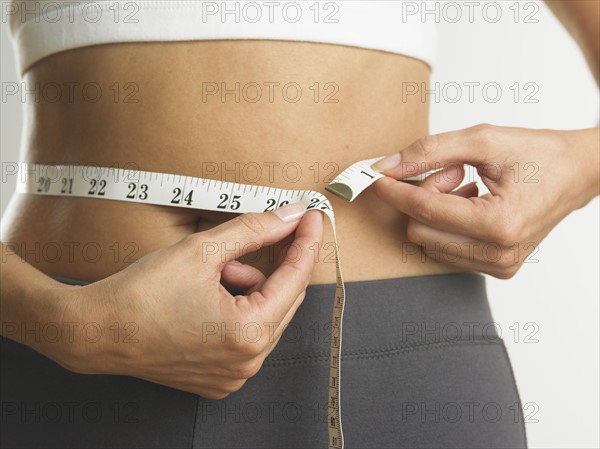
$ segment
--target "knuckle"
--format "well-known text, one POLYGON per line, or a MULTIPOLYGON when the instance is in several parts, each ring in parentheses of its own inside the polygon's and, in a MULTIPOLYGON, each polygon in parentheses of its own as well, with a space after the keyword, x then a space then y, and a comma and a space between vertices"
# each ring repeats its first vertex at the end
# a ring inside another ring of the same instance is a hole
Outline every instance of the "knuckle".
POLYGON ((262 353, 264 349, 263 345, 262 340, 256 341, 251 341, 243 338, 235 344, 234 351, 240 356, 244 358, 253 358, 258 357, 262 353))
POLYGON ((517 242, 518 242, 522 232, 522 227, 519 221, 516 217, 498 219, 491 227, 491 239, 502 246, 507 247, 513 246, 517 242))
POLYGON ((246 382, 246 379, 238 379, 240 380, 235 380, 227 382, 222 388, 224 391, 230 394, 240 390, 246 382))
POLYGON ((506 245, 510 240, 510 230, 508 226, 504 224, 497 224, 492 227, 491 233, 491 237, 494 242, 504 246, 510 246, 506 245))
POLYGON ((507 248, 502 248, 500 256, 496 263, 499 268, 503 270, 511 270, 517 263, 514 259, 514 254, 507 248))
POLYGON ((253 213, 248 213, 241 215, 237 218, 240 224, 249 231, 252 235, 260 235, 265 232, 265 227, 260 218, 259 219, 259 214, 253 213))
POLYGON ((254 376, 258 373, 262 366, 262 359, 256 358, 250 359, 252 360, 237 365, 231 372, 234 378, 244 381, 254 376))
POLYGON ((246 381, 247 380, 240 380, 236 382, 231 386, 231 391, 232 393, 238 391, 245 385, 246 381))
POLYGON ((507 280, 512 278, 513 277, 514 277, 518 270, 518 265, 514 265, 510 267, 496 267, 493 271, 488 274, 490 274, 495 277, 503 280, 507 280))
POLYGON ((201 391, 200 390, 199 395, 207 399, 214 400, 220 400, 225 399, 228 395, 229 397, 229 393, 220 391, 201 391))
POLYGON ((471 128, 471 130, 475 139, 480 142, 483 143, 495 140, 497 136, 498 131, 498 127, 487 123, 483 123, 475 126, 471 128))
POLYGON ((518 242, 520 237, 520 228, 515 224, 510 223, 505 225, 500 234, 502 238, 498 243, 505 246, 511 246, 518 242))
POLYGON ((246 364, 243 368, 245 376, 242 378, 247 379, 252 377, 256 375, 260 370, 262 368, 263 362, 262 358, 256 358, 246 364))
POLYGON ((430 202, 427 197, 420 197, 415 199, 413 203, 413 212, 419 221, 426 223, 432 223, 434 215, 432 207, 430 202))
POLYGON ((439 137, 436 135, 429 135, 422 137, 416 141, 416 147, 423 156, 428 156, 435 152, 439 145, 439 137))

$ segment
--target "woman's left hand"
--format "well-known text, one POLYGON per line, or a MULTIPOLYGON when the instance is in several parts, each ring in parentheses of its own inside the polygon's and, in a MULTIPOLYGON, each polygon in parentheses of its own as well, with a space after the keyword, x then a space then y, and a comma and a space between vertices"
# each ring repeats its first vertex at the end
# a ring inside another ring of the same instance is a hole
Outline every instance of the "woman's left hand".
POLYGON ((504 279, 514 276, 526 258, 558 223, 571 212, 585 205, 598 194, 600 139, 598 128, 578 131, 552 131, 479 125, 468 129, 424 137, 400 152, 376 163, 372 167, 386 175, 374 183, 374 190, 380 198, 398 210, 408 215, 407 238, 421 247, 426 256, 470 270, 480 271, 504 279), (479 196, 476 183, 467 184, 454 192, 465 176, 463 164, 473 165, 491 193, 479 196), (418 186, 396 181, 442 167, 442 171, 430 175, 418 186))

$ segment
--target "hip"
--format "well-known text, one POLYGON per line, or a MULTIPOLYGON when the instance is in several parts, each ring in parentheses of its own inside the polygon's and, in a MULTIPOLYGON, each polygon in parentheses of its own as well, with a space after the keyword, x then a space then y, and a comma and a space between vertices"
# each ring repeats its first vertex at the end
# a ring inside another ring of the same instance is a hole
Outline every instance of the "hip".
MULTIPOLYGON (((518 393, 505 347, 495 328, 487 300, 485 278, 479 274, 456 273, 346 283, 347 300, 342 349, 341 403, 347 447, 526 447, 518 393)), ((136 379, 118 376, 89 376, 72 374, 24 346, 2 339, 3 419, 9 431, 3 433, 3 445, 29 447, 241 447, 325 447, 327 443, 327 396, 329 339, 331 335, 331 308, 336 284, 309 285, 304 302, 260 371, 239 391, 222 400, 210 400, 136 379), (57 415, 55 410, 68 407, 71 412, 57 415)), ((65 283, 86 283, 57 278, 65 283)))

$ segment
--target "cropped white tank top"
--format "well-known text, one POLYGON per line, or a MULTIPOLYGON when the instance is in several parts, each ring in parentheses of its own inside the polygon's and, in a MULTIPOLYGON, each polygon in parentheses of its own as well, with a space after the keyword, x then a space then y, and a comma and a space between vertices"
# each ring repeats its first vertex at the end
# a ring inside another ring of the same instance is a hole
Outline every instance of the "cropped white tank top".
POLYGON ((9 21, 11 34, 20 72, 24 73, 34 63, 51 54, 80 47, 121 42, 179 41, 234 39, 249 39, 318 42, 373 49, 410 56, 433 66, 435 47, 435 22, 421 19, 421 15, 415 12, 416 1, 271 1, 131 0, 80 0, 62 1, 40 0, 2 1, 3 22, 9 21))

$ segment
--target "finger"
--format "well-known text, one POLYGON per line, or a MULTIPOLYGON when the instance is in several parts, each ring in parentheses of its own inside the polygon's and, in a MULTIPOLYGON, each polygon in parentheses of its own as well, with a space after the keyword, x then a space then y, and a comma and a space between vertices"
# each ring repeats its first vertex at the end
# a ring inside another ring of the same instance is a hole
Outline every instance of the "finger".
POLYGON ((458 189, 450 193, 465 198, 479 197, 479 191, 476 180, 472 182, 467 184, 466 184, 458 189))
POLYGON ((292 320, 295 314, 305 298, 305 291, 303 291, 297 298, 292 306, 288 311, 275 330, 274 330, 272 338, 273 342, 272 346, 269 348, 267 354, 268 354, 273 350, 277 343, 280 339, 292 320))
POLYGON ((277 327, 269 334, 269 342, 265 350, 262 355, 266 358, 275 348, 279 342, 290 323, 298 308, 304 299, 304 295, 300 295, 296 300, 293 307, 289 310, 285 317, 279 322, 277 327))
POLYGON ((258 290, 261 288, 266 279, 265 275, 255 267, 233 260, 227 263, 224 267, 221 273, 222 279, 229 284, 234 287, 242 289, 246 295, 258 290))
POLYGON ((464 165, 460 165, 452 164, 444 169, 430 175, 419 185, 434 192, 443 193, 450 193, 465 198, 477 197, 479 193, 476 181, 466 184, 458 189, 454 190, 463 180, 465 175, 464 165))
POLYGON ((444 193, 448 193, 455 189, 461 183, 464 178, 465 174, 464 166, 461 164, 451 164, 451 165, 428 176, 419 186, 422 187, 433 192, 444 193))
POLYGON ((159 378, 138 376, 141 379, 153 383, 188 392, 207 398, 209 397, 214 398, 222 398, 230 394, 224 389, 208 386, 203 381, 195 382, 187 382, 178 380, 174 380, 170 378, 163 378, 161 375, 159 378))
POLYGON ((391 155, 373 164, 372 168, 396 179, 401 179, 418 175, 427 171, 441 168, 451 163, 465 163, 477 166, 488 162, 492 156, 490 146, 486 143, 492 140, 497 140, 497 136, 491 136, 498 128, 487 125, 479 125, 472 128, 426 136, 418 140, 402 150, 391 155))
POLYGON ((222 389, 214 388, 209 388, 201 386, 195 386, 194 384, 184 385, 182 384, 170 385, 166 384, 173 388, 194 394, 203 398, 207 400, 221 400, 226 398, 230 393, 222 389))
POLYGON ((239 378, 239 376, 231 375, 230 377, 222 376, 224 377, 212 376, 203 376, 196 381, 193 377, 195 375, 191 373, 187 381, 177 382, 182 389, 194 389, 204 391, 206 395, 210 392, 215 392, 227 394, 237 391, 243 387, 247 379, 239 378))
POLYGON ((301 203, 293 203, 272 211, 263 213, 248 213, 240 215, 233 219, 202 233, 203 254, 210 256, 219 256, 219 268, 223 267, 226 263, 243 255, 279 241, 296 229, 307 208, 301 203))
POLYGON ((503 246, 496 243, 476 240, 460 235, 449 233, 435 229, 411 219, 407 226, 407 235, 410 241, 421 247, 425 256, 438 261, 461 268, 483 272, 496 276, 505 277, 515 265, 520 264, 520 257, 522 252, 518 246, 503 246))
POLYGON ((304 293, 311 278, 315 263, 315 252, 321 245, 323 233, 323 215, 321 211, 314 210, 307 212, 296 229, 294 241, 292 245, 297 249, 291 257, 287 257, 273 273, 267 278, 259 292, 255 293, 256 300, 260 303, 260 307, 268 311, 269 318, 273 321, 281 321, 291 309, 295 312, 301 301, 297 301, 298 297, 304 293))
POLYGON ((440 230, 461 235, 469 235, 483 241, 491 240, 490 229, 494 228, 496 214, 500 208, 494 203, 497 199, 493 196, 470 198, 464 198, 460 196, 436 192, 420 187, 397 181, 390 177, 385 176, 374 183, 373 187, 378 197, 398 210, 420 222, 440 230))

